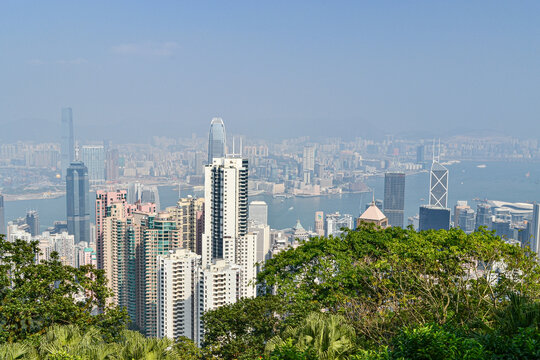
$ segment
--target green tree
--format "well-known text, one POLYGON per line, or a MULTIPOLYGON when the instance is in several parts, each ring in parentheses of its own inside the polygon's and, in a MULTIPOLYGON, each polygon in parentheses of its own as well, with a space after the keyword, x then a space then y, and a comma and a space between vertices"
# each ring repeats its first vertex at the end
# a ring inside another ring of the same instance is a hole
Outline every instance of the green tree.
POLYGON ((342 316, 315 312, 310 314, 298 327, 289 327, 279 336, 274 337, 267 343, 266 348, 267 353, 271 353, 277 348, 286 347, 288 341, 292 339, 293 343, 300 352, 313 351, 318 359, 345 359, 352 354, 355 349, 356 337, 354 328, 348 324, 342 316))
POLYGON ((450 360, 464 359, 473 360, 486 359, 486 354, 482 345, 476 339, 461 336, 437 326, 429 325, 415 328, 406 328, 392 340, 392 346, 391 359, 400 359, 427 360, 431 359, 450 360))
POLYGON ((264 347, 267 340, 278 334, 283 326, 282 322, 284 310, 283 302, 280 298, 270 295, 262 297, 243 299, 234 304, 224 306, 208 312, 203 317, 205 331, 203 345, 208 356, 218 356, 224 359, 253 359, 264 354, 264 347))
POLYGON ((106 279, 102 270, 98 270, 91 266, 82 266, 78 268, 63 265, 55 252, 51 256, 51 260, 36 264, 36 256, 39 252, 38 243, 19 240, 10 243, 0 234, 0 315, 0 342, 14 342, 35 335, 43 334, 47 328, 55 324, 75 324, 84 329, 94 325, 102 329, 105 335, 113 336, 126 325, 127 317, 125 312, 106 304, 106 299, 111 295, 106 285, 106 279), (98 308, 103 311, 97 315, 92 314, 98 308))
POLYGON ((258 283, 269 293, 274 292, 286 302, 288 316, 300 319, 313 309, 340 313, 355 327, 359 340, 367 346, 384 345, 405 326, 448 323, 473 328, 489 328, 494 326, 496 315, 508 302, 510 294, 515 293, 535 299, 540 295, 540 268, 536 260, 518 246, 507 244, 492 232, 480 231, 468 235, 459 229, 417 232, 412 229, 390 228, 382 230, 368 224, 356 230, 346 232, 339 237, 325 237, 313 238, 297 248, 283 252, 267 262, 262 272, 258 276, 258 283))

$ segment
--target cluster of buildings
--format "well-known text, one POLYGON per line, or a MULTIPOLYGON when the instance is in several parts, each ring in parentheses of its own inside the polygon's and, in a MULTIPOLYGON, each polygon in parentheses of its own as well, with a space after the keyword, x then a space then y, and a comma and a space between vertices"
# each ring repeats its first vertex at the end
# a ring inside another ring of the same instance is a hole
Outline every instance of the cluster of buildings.
MULTIPOLYGON (((204 196, 180 198, 175 206, 161 209, 157 187, 134 182, 124 186, 115 181, 130 167, 119 155, 119 151, 106 145, 87 145, 77 148, 73 136, 72 110, 68 108, 62 111, 62 139, 60 149, 61 172, 66 187, 66 221, 58 222, 40 234, 38 213, 30 210, 25 217, 4 224, 3 198, 0 194, 0 233, 6 232, 8 239, 37 240, 41 251, 36 261, 48 260, 55 251, 63 264, 74 266, 93 265, 104 271, 114 296, 108 301, 126 309, 134 325, 147 336, 176 338, 184 336, 200 344, 204 331, 201 317, 207 311, 257 295, 256 276, 264 262, 274 255, 314 236, 338 236, 346 229, 355 228, 365 222, 381 227, 404 227, 405 187, 406 171, 425 168, 425 144, 417 147, 390 139, 384 143, 386 158, 366 161, 357 150, 359 146, 369 154, 380 151, 380 144, 358 140, 355 146, 343 147, 339 143, 307 144, 298 149, 298 144, 284 142, 274 146, 239 145, 239 153, 227 151, 225 127, 221 118, 212 119, 207 152, 198 151, 186 164, 196 167, 189 176, 204 189, 204 196), (262 191, 277 195, 311 196, 342 191, 365 191, 361 176, 385 170, 383 200, 374 199, 357 219, 350 214, 315 212, 314 230, 306 230, 299 221, 292 229, 272 230, 268 224, 268 207, 264 201, 248 201, 248 193, 262 191), (404 152, 417 157, 409 163, 395 161, 404 152), (97 189, 94 200, 88 201, 90 187, 97 189), (95 207, 95 224, 90 221, 90 208, 95 207)), ((540 206, 536 204, 517 204, 489 201, 479 203, 475 211, 463 200, 455 204, 453 217, 448 206, 448 171, 434 155, 430 170, 429 203, 420 207, 418 216, 408 221, 419 230, 461 228, 468 234, 483 225, 504 237, 540 252, 540 206)), ((136 178, 161 171, 137 159, 137 168, 154 170, 136 170, 132 175, 136 178)), ((175 145, 161 139, 169 149, 175 145)))
MULTIPOLYGON (((134 325, 147 336, 175 338, 185 336, 197 342, 201 341, 203 331, 201 317, 206 311, 235 302, 239 299, 256 296, 255 276, 258 270, 271 253, 270 229, 267 223, 268 211, 266 203, 259 201, 248 203, 248 160, 237 154, 227 154, 225 143, 225 128, 221 119, 214 119, 211 125, 207 163, 204 167, 204 198, 187 197, 179 199, 176 206, 160 209, 157 189, 136 183, 124 189, 97 190, 93 204, 88 199, 91 175, 85 162, 71 158, 71 148, 61 159, 70 160, 65 169, 66 193, 66 222, 58 223, 48 231, 39 234, 39 218, 36 212, 28 212, 27 217, 8 223, 8 239, 38 240, 41 252, 36 261, 49 260, 54 251, 64 264, 73 266, 92 265, 104 270, 108 285, 114 295, 109 301, 126 309, 134 325), (90 222, 90 208, 95 204, 95 225, 90 222)), ((74 143, 68 137, 64 142, 70 149, 74 143)), ((68 111, 61 121, 70 119, 68 111)))

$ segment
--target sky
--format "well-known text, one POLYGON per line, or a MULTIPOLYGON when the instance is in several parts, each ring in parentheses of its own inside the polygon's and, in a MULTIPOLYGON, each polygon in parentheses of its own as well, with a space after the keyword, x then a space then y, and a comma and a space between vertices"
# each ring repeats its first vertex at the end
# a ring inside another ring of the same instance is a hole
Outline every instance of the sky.
POLYGON ((111 139, 121 142, 143 142, 151 136, 188 137, 193 133, 206 136, 212 116, 222 116, 229 132, 260 138, 285 138, 299 136, 375 137, 389 134, 411 137, 443 137, 455 134, 500 134, 537 139, 540 132, 540 1, 191 1, 47 1, 1 0, 0 7, 0 140, 34 139, 48 141, 56 140, 62 107, 72 106, 76 138, 87 140, 111 139))

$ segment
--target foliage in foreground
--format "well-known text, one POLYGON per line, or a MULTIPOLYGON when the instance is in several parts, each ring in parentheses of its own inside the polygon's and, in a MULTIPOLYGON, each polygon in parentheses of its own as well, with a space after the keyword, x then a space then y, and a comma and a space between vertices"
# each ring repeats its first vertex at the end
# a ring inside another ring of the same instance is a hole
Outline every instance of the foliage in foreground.
POLYGON ((269 295, 254 300, 250 298, 210 312, 205 315, 206 347, 217 351, 209 353, 224 359, 238 359, 249 349, 250 358, 263 355, 278 359, 320 358, 325 350, 339 344, 322 345, 324 341, 315 340, 315 335, 328 338, 325 324, 310 334, 306 332, 306 323, 316 315, 323 323, 331 322, 329 316, 342 316, 334 330, 338 334, 352 326, 355 348, 342 354, 334 353, 327 358, 349 357, 358 359, 431 358, 526 358, 535 355, 538 348, 538 332, 540 288, 540 268, 536 260, 528 251, 506 243, 492 233, 482 230, 469 235, 459 230, 417 232, 411 229, 390 228, 382 230, 371 226, 366 226, 338 237, 315 238, 294 249, 281 253, 266 263, 258 278, 259 287, 269 295), (262 332, 256 318, 267 319, 274 324, 262 332), (254 308, 258 311, 243 314, 243 309, 254 308), (514 344, 504 349, 498 344, 514 344), (529 334, 527 342, 523 334, 529 334), (274 299, 270 304, 265 299, 274 299))
POLYGON ((0 359, 47 359, 51 360, 108 359, 265 359, 280 360, 345 359, 361 360, 418 359, 523 359, 540 358, 540 271, 538 263, 527 251, 504 242, 492 233, 482 231, 467 235, 460 230, 419 232, 409 229, 394 228, 382 230, 370 226, 344 233, 341 237, 315 238, 297 248, 283 252, 268 262, 258 278, 259 287, 266 295, 253 299, 245 299, 206 313, 203 320, 205 329, 204 347, 199 351, 191 341, 147 339, 137 333, 125 330, 125 312, 106 306, 105 299, 109 295, 102 272, 87 266, 80 269, 63 266, 56 257, 40 264, 33 263, 38 244, 22 242, 9 243, 0 238, 0 359), (104 314, 95 316, 91 311, 97 307, 104 309, 104 314))
POLYGON ((96 327, 101 329, 103 336, 113 337, 125 327, 127 316, 125 312, 106 304, 106 299, 111 295, 106 285, 106 279, 102 270, 98 270, 91 266, 83 266, 76 268, 62 264, 56 253, 51 253, 51 260, 36 264, 35 260, 39 250, 37 241, 29 242, 19 240, 9 242, 0 234, 0 343, 18 341, 42 334, 53 324, 75 324, 82 328, 96 327), (93 314, 98 307, 103 310, 99 315, 93 314))
POLYGON ((118 341, 106 341, 98 329, 94 328, 87 328, 84 332, 74 325, 62 326, 54 325, 45 334, 39 337, 38 341, 27 341, 19 343, 6 343, 0 346, 0 359, 10 360, 21 359, 36 360, 40 359, 55 360, 127 360, 147 359, 160 360, 194 360, 200 358, 200 352, 192 342, 183 340, 174 343, 167 339, 146 338, 138 332, 123 330, 118 335, 118 341))

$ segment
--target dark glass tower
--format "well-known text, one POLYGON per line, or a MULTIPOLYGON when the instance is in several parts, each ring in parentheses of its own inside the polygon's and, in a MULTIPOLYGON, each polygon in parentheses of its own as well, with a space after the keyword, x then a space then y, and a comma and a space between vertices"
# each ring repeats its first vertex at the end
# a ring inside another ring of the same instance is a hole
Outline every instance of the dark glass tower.
POLYGON ((224 124, 222 118, 212 118, 211 125, 209 134, 208 153, 208 164, 212 164, 212 158, 220 158, 225 156, 226 149, 225 148, 226 140, 224 124))
POLYGON ((30 234, 33 236, 39 235, 40 231, 38 230, 40 229, 39 218, 38 212, 34 210, 31 210, 27 212, 26 217, 26 223, 29 227, 30 234))
POLYGON ((384 192, 384 201, 383 203, 384 207, 383 212, 387 217, 390 226, 397 227, 403 227, 404 220, 405 184, 405 173, 385 173, 384 192))
POLYGON ((74 235, 75 243, 83 241, 90 242, 89 212, 88 193, 89 189, 88 170, 83 162, 72 162, 67 171, 66 178, 67 220, 68 233, 74 235))
POLYGON ((420 207, 419 214, 419 230, 441 230, 439 229, 449 230, 450 226, 450 209, 446 208, 437 207, 428 205, 424 205, 420 207))
POLYGON ((61 127, 61 164, 62 176, 65 177, 67 169, 71 163, 75 160, 74 147, 73 121, 72 118, 72 108, 62 108, 61 127))

